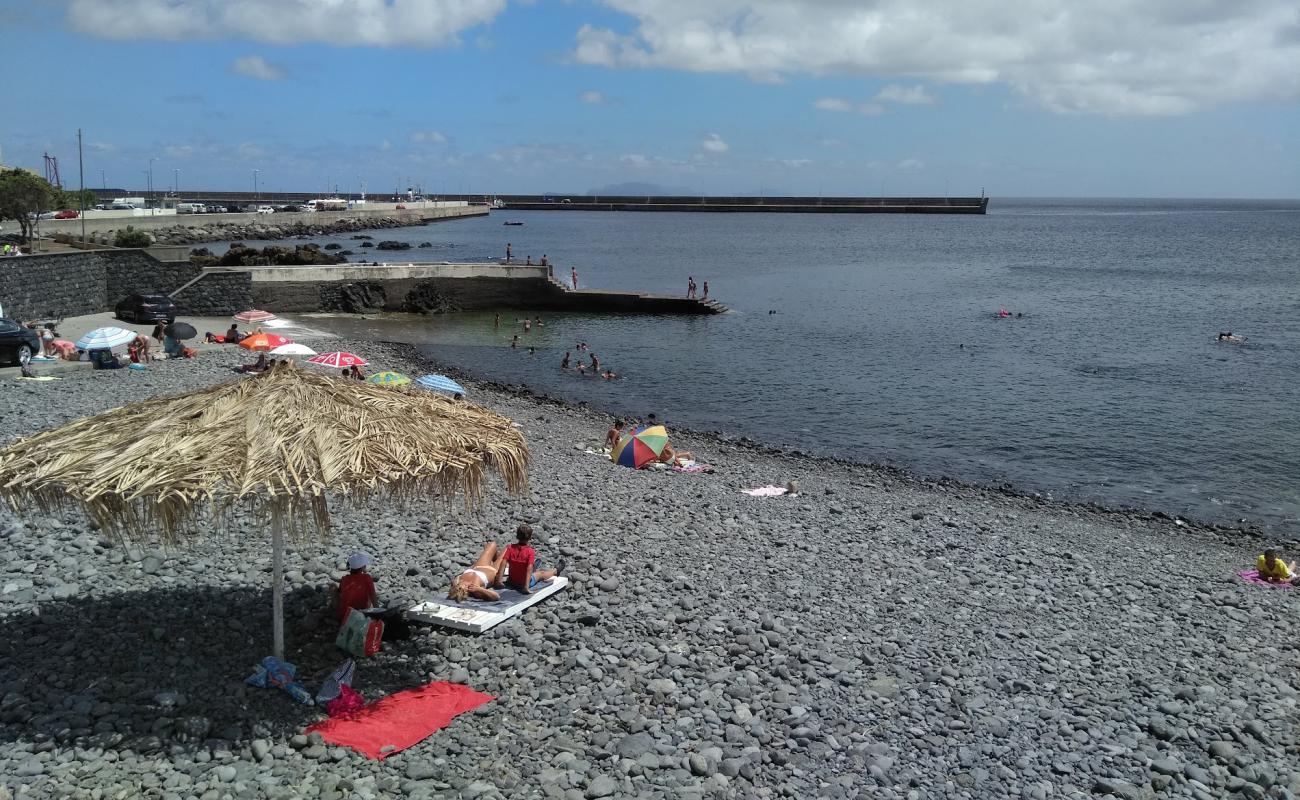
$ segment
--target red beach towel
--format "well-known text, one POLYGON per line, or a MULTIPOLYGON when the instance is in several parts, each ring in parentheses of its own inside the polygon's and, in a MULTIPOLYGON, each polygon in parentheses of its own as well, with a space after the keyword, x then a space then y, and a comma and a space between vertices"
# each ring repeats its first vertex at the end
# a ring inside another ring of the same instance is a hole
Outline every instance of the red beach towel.
POLYGON ((384 697, 345 717, 333 718, 308 726, 307 733, 318 732, 331 744, 350 747, 372 759, 383 759, 416 744, 449 724, 453 718, 496 698, 463 685, 439 681, 384 697))

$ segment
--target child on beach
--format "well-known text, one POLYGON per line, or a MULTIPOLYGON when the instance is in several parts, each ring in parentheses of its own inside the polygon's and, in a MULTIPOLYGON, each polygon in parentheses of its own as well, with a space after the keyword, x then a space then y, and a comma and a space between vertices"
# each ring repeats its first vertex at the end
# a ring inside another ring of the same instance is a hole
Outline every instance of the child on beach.
POLYGON ((1290 565, 1280 559, 1276 550, 1269 548, 1257 557, 1257 571, 1261 579, 1271 582, 1285 582, 1293 580, 1294 564, 1290 565))
POLYGON ((555 570, 536 570, 536 551, 529 545, 533 534, 531 526, 522 522, 517 528, 517 542, 507 546, 503 555, 508 571, 505 581, 506 585, 523 594, 529 594, 537 583, 547 581, 558 575, 564 565, 563 561, 559 562, 555 570))
POLYGON ((367 553, 355 552, 347 560, 348 574, 339 580, 337 602, 340 626, 344 623, 353 607, 359 610, 376 607, 378 603, 374 580, 366 571, 374 560, 367 553))

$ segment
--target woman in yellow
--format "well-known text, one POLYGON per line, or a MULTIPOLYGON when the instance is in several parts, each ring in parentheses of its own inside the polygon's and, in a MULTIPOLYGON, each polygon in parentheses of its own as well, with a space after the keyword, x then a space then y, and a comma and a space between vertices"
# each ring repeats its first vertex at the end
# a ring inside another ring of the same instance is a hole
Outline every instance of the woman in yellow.
POLYGON ((1257 571, 1261 579, 1272 582, 1286 582, 1292 580, 1292 567, 1280 559, 1275 549, 1267 549, 1257 559, 1257 571))

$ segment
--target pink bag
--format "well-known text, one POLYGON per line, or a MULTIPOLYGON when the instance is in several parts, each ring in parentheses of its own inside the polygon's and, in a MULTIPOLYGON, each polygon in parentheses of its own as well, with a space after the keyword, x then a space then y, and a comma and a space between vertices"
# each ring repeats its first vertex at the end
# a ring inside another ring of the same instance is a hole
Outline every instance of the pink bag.
POLYGON ((347 685, 342 685, 339 696, 326 705, 326 711, 331 718, 350 714, 361 709, 365 704, 362 695, 347 685))

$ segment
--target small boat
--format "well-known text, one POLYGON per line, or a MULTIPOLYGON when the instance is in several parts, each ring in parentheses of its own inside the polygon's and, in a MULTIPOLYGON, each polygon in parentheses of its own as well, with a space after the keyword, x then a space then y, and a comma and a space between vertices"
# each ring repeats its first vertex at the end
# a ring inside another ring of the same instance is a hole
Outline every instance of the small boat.
POLYGON ((508 226, 521 226, 525 224, 523 222, 513 221, 508 221, 503 223, 503 225, 508 226))

